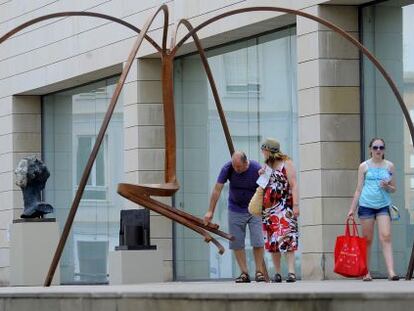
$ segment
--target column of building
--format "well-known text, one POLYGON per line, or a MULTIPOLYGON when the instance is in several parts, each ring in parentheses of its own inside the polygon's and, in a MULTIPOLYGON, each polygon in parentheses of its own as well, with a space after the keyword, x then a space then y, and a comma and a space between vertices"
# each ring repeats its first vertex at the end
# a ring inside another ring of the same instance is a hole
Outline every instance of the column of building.
MULTIPOLYGON (((124 113, 124 133, 125 145, 124 160, 125 182, 136 184, 164 183, 164 170, 165 148, 161 77, 161 61, 157 59, 138 59, 133 65, 123 91, 124 113)), ((172 248, 172 224, 170 220, 153 212, 150 213, 151 243, 163 251, 164 267, 164 280, 172 280, 173 275, 172 248)), ((131 202, 125 201, 125 208, 137 208, 138 206, 131 202)), ((171 205, 171 198, 156 198, 166 204, 171 205)))
POLYGON ((9 258, 10 254, 9 241, 9 229, 13 219, 19 218, 23 210, 23 200, 21 191, 15 184, 14 170, 21 158, 30 155, 36 155, 40 158, 41 146, 41 118, 40 114, 41 110, 40 99, 38 96, 9 96, 0 99, 0 208, 0 285, 7 285, 9 281, 10 263, 9 258))
MULTIPOLYGON (((357 181, 357 169, 360 159, 359 53, 355 47, 337 34, 324 26, 305 18, 297 18, 298 94, 300 145, 301 245, 302 267, 302 278, 307 279, 328 279, 337 277, 333 272, 333 252, 336 235, 343 233, 345 219, 350 205, 357 181)), ((358 38, 358 8, 351 6, 314 6, 305 11, 321 17, 343 28, 354 36, 358 38)))

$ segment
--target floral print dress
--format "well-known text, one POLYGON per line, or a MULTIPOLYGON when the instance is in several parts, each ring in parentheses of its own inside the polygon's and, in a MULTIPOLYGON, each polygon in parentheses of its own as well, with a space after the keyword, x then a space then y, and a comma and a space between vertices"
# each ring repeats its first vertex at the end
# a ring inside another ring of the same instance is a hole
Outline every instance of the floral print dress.
POLYGON ((272 171, 269 181, 264 193, 262 218, 263 228, 263 233, 265 245, 265 249, 270 252, 277 252, 284 253, 284 252, 297 250, 298 246, 298 225, 297 218, 293 215, 292 195, 286 172, 284 162, 280 169, 276 169, 272 171))

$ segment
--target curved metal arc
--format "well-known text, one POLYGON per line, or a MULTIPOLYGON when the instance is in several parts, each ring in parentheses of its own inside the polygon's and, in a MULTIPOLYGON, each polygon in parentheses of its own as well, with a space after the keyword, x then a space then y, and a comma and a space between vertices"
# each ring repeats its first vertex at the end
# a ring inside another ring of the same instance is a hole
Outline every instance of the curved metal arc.
POLYGON ((56 269, 61 256, 74 219, 83 193, 93 165, 102 142, 107 128, 126 79, 137 53, 150 26, 158 14, 162 10, 167 10, 166 5, 162 5, 146 22, 133 47, 129 55, 126 63, 116 87, 109 106, 103 121, 94 146, 83 173, 74 199, 70 210, 61 236, 45 281, 43 286, 50 286, 56 269))
MULTIPOLYGON (((171 53, 176 53, 181 46, 195 33, 214 22, 215 22, 223 18, 239 14, 251 12, 261 11, 280 12, 298 15, 309 18, 316 21, 321 23, 329 27, 328 25, 333 25, 328 21, 314 15, 293 9, 289 9, 281 7, 264 7, 258 6, 256 7, 250 7, 232 10, 218 15, 211 18, 205 21, 197 26, 192 30, 185 35, 176 45, 173 49, 171 53)), ((334 25, 337 28, 341 30, 340 28, 334 25)))
POLYGON ((395 83, 385 69, 371 52, 357 40, 341 28, 326 20, 317 16, 304 12, 296 10, 279 7, 249 7, 251 8, 246 8, 234 10, 221 14, 205 21, 186 34, 176 45, 172 50, 172 53, 176 53, 181 46, 195 33, 210 24, 225 17, 248 12, 259 11, 267 11, 282 12, 301 16, 315 21, 324 25, 339 34, 357 47, 364 55, 368 57, 381 73, 388 83, 397 99, 406 121, 409 129, 411 138, 414 146, 414 126, 407 108, 401 95, 395 83))
POLYGON ((167 39, 168 35, 169 19, 169 12, 168 7, 165 3, 163 6, 165 6, 165 9, 163 9, 164 15, 164 25, 163 29, 162 46, 162 50, 164 54, 167 50, 167 39))
MULTIPOLYGON (((235 151, 233 142, 231 137, 229 128, 226 119, 225 115, 217 89, 213 75, 210 67, 204 50, 196 32, 192 36, 195 43, 208 79, 213 96, 222 126, 230 154, 231 156, 235 151)), ((172 41, 172 47, 175 44, 178 31, 180 25, 184 25, 190 32, 193 28, 192 24, 186 19, 181 19, 178 23, 173 36, 172 41)))
MULTIPOLYGON (((94 17, 109 20, 117 23, 123 25, 139 34, 141 30, 133 25, 121 19, 117 18, 104 14, 92 12, 74 11, 68 11, 62 12, 49 14, 35 18, 24 23, 16 27, 8 32, 0 38, 0 44, 2 43, 13 35, 30 26, 43 21, 50 19, 59 17, 76 16, 81 16, 94 17)), ((145 34, 145 38, 160 54, 162 51, 161 47, 149 36, 145 34)))

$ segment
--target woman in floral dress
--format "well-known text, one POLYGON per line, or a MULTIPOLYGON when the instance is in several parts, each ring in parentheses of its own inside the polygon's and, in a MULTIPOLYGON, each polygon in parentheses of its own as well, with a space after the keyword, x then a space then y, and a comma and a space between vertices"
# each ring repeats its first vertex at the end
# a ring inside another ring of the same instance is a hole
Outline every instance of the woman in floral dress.
POLYGON ((296 171, 290 158, 280 151, 280 143, 273 139, 269 138, 262 144, 261 149, 267 165, 273 169, 264 192, 262 219, 263 223, 263 231, 265 243, 265 249, 271 253, 275 271, 275 275, 272 281, 277 283, 282 282, 281 272, 281 254, 285 253, 287 258, 288 266, 288 275, 286 279, 287 282, 296 282, 295 267, 295 252, 298 247, 298 225, 297 218, 299 215, 299 207, 298 188, 296 178, 296 171))

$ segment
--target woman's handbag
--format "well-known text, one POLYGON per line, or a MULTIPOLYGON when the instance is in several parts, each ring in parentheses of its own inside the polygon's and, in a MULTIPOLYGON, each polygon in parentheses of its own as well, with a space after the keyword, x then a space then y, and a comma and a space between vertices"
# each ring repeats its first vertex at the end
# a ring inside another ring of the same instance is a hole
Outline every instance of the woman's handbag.
MULTIPOLYGON (((400 215, 399 210, 397 206, 391 203, 388 208, 391 221, 398 221, 400 219, 400 215)), ((383 191, 382 189, 381 192, 384 198, 385 198, 383 191)))
POLYGON ((248 208, 249 213, 254 215, 256 216, 260 216, 262 215, 263 195, 264 191, 263 188, 259 187, 257 187, 255 194, 254 194, 249 203, 248 208))
POLYGON ((389 207, 389 211, 390 217, 392 221, 398 221, 400 219, 400 215, 398 207, 392 204, 389 207))
POLYGON ((335 264, 334 267, 334 272, 346 277, 358 277, 366 275, 368 273, 367 264, 367 252, 366 239, 360 236, 359 238, 357 226, 353 217, 349 217, 346 222, 345 235, 337 237, 335 246, 334 257, 335 264), (350 221, 352 222, 353 234, 350 233, 350 221))

